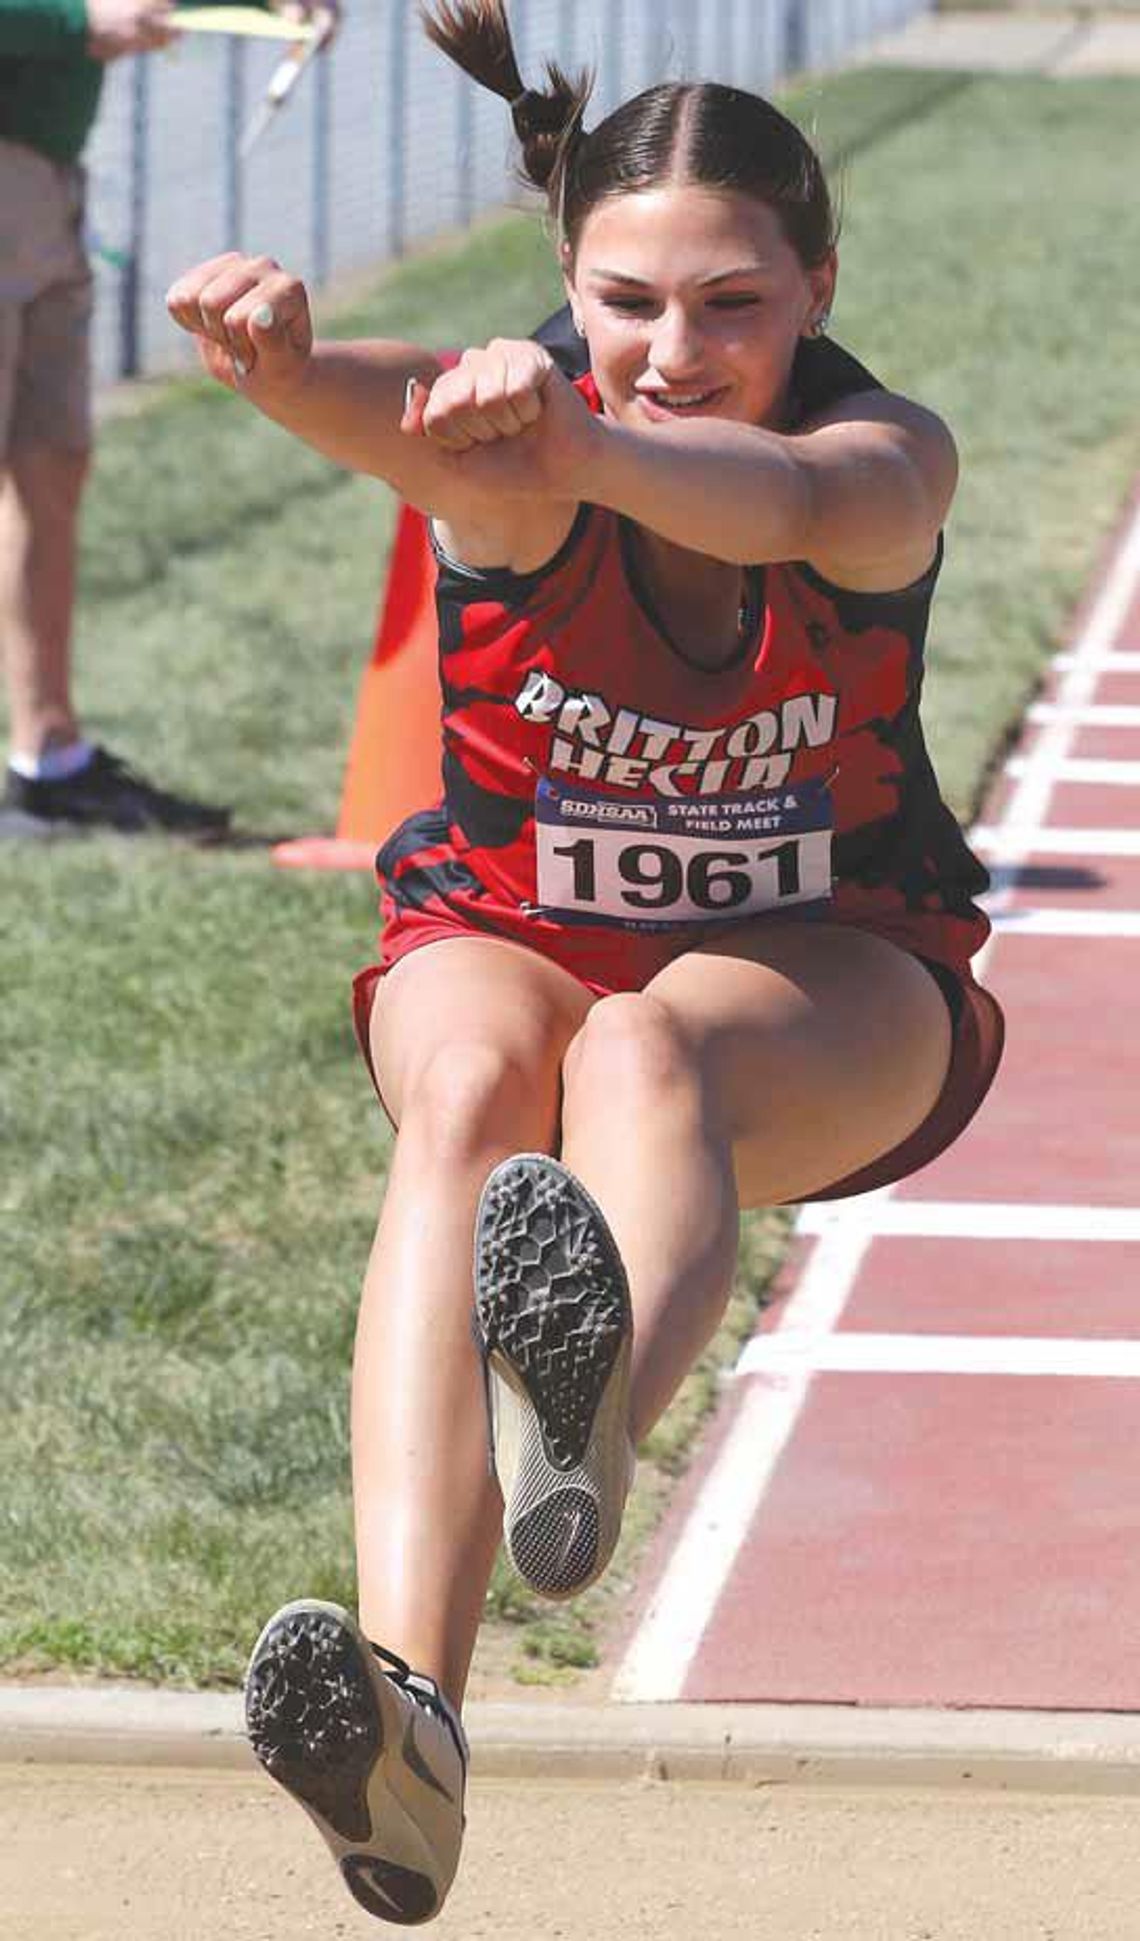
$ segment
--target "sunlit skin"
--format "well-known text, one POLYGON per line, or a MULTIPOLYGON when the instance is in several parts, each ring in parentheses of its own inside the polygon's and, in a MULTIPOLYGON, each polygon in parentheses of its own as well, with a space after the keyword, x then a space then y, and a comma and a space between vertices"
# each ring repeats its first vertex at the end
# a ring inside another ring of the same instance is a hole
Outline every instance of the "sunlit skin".
MULTIPOLYGON (((471 1242, 477 1204, 491 1166, 509 1152, 555 1150, 602 1206, 627 1269, 634 1308, 631 1430, 646 1435, 722 1318, 736 1262, 739 1208, 802 1200, 891 1150, 927 1117, 944 1086, 950 1055, 950 1017, 939 989, 915 956, 852 925, 800 922, 773 911, 677 954, 643 989, 600 998, 554 960, 496 935, 458 932, 411 954, 380 982, 369 1036, 379 1087, 400 1128, 356 1336, 353 1441, 361 1620, 366 1631, 461 1699, 501 1523, 501 1501, 487 1470, 484 1400, 470 1344, 471 1242)), ((713 673, 741 666, 740 602, 753 563, 805 560, 845 587, 896 589, 926 569, 954 487, 954 447, 941 423, 902 398, 853 396, 804 427, 791 409, 790 377, 797 347, 832 304, 835 258, 805 270, 772 209, 752 196, 677 182, 596 205, 564 266, 606 412, 595 414, 541 345, 519 336, 468 347, 450 369, 417 344, 315 342, 305 285, 270 259, 228 253, 183 274, 168 294, 171 316, 197 339, 208 371, 337 464, 382 478, 432 518, 444 547, 466 565, 540 573, 563 542, 582 502, 615 512, 674 648, 713 673), (665 409, 667 398, 696 398, 690 414, 665 409)), ((613 643, 615 692, 640 692, 620 639, 613 643)))
MULTIPOLYGON (((831 306, 838 267, 832 251, 818 268, 805 270, 774 209, 751 195, 681 183, 609 199, 597 205, 583 224, 574 258, 564 245, 564 275, 573 313, 589 344, 592 369, 608 418, 637 431, 689 417, 713 417, 782 431, 788 421, 790 378, 798 341, 831 306), (695 397, 691 408, 669 408, 662 400, 695 397)), ((714 657, 732 647, 741 583, 739 573, 644 531, 637 536, 643 567, 659 600, 712 641, 714 657)))
POLYGON ((715 393, 696 413, 781 430, 786 420, 790 374, 798 340, 832 304, 837 264, 832 252, 818 268, 805 270, 771 206, 743 193, 681 183, 603 201, 583 224, 574 261, 565 253, 566 286, 576 319, 585 329, 596 381, 607 413, 620 423, 639 428, 674 417, 654 401, 657 394, 715 393))
POLYGON ((584 328, 605 411, 594 415, 542 346, 527 338, 498 338, 464 350, 453 368, 441 368, 428 352, 396 342, 315 345, 305 285, 269 259, 226 254, 187 273, 169 292, 171 314, 198 338, 207 370, 338 463, 381 476, 434 519, 445 548, 467 564, 533 572, 555 555, 583 500, 623 515, 647 566, 656 606, 672 612, 674 641, 696 639, 712 662, 735 650, 743 566, 774 559, 805 558, 840 585, 878 591, 908 584, 928 565, 957 480, 953 441, 935 416, 888 392, 848 399, 843 413, 800 425, 789 390, 796 349, 830 311, 837 271, 834 252, 805 268, 775 209, 751 193, 676 181, 650 190, 624 192, 594 206, 563 263, 571 302, 584 328))

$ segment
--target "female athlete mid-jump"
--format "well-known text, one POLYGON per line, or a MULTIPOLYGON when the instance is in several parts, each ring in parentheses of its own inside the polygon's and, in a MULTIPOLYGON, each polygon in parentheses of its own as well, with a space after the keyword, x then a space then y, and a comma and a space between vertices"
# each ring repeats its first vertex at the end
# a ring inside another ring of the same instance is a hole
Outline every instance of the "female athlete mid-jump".
POLYGON ((468 0, 427 10, 430 37, 471 76, 509 102, 527 179, 547 191, 581 358, 573 378, 540 341, 496 340, 449 365, 408 343, 314 343, 305 288, 271 260, 227 254, 179 277, 167 300, 215 377, 341 465, 381 477, 429 516, 438 574, 444 793, 393 833, 377 858, 385 913, 380 961, 355 984, 361 1046, 398 1136, 360 1310, 352 1401, 360 1621, 316 1600, 286 1605, 254 1646, 245 1701, 254 1750, 316 1820, 361 1905, 397 1923, 427 1920, 442 1904, 459 1860, 467 1750, 458 1713, 497 1541, 536 1591, 569 1596, 605 1568, 618 1532, 635 1449, 719 1323, 733 1277, 740 1208, 846 1194, 903 1177, 955 1138, 985 1095, 1000 1056, 1001 1014, 969 970, 988 928, 974 900, 988 880, 940 797, 919 726, 924 640, 957 468, 952 436, 932 412, 888 391, 826 335, 837 272, 833 215, 818 159, 797 129, 762 98, 718 84, 653 86, 586 131, 588 84, 548 64, 544 90, 523 86, 501 0, 468 0))

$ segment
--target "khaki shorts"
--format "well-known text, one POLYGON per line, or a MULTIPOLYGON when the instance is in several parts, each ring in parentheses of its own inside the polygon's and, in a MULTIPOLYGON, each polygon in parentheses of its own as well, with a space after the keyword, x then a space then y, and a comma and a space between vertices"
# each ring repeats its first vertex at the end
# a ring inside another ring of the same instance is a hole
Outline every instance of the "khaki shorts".
POLYGON ((26 146, 0 140, 0 470, 9 451, 19 444, 49 444, 80 452, 91 444, 90 325, 93 301, 92 275, 83 243, 84 173, 80 167, 57 164, 26 146))

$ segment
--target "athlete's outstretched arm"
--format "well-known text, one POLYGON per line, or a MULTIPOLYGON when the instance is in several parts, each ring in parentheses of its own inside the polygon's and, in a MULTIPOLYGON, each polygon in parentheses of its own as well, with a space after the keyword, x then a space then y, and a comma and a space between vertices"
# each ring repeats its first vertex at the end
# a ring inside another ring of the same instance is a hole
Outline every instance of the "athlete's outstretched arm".
POLYGON ((400 427, 409 378, 432 383, 442 367, 432 354, 408 343, 315 342, 306 287, 271 259, 229 252, 188 270, 172 284, 165 299, 172 319, 195 338, 203 366, 217 381, 244 396, 262 412, 342 466, 404 483, 393 475, 402 461, 422 455, 422 442, 401 438, 400 427))
POLYGON ((445 371, 431 352, 394 342, 315 343, 305 286, 269 259, 228 254, 184 274, 167 293, 172 318, 196 337, 205 368, 276 421, 342 466, 381 477, 421 509, 446 522, 467 563, 517 563, 546 557, 563 509, 582 500, 608 506, 682 547, 741 565, 802 558, 841 584, 872 591, 904 585, 927 567, 957 480, 956 456, 949 432, 933 414, 888 393, 866 394, 797 436, 711 418, 640 428, 593 415, 544 350, 530 341, 501 340, 465 353, 458 369, 445 371))
POLYGON ((873 393, 847 403, 834 417, 792 436, 710 418, 640 430, 605 422, 591 469, 589 496, 677 544, 737 564, 803 559, 838 583, 867 591, 905 586, 928 567, 958 476, 955 447, 947 429, 935 415, 891 393, 873 393))
MULTIPOLYGON (((449 373, 432 387, 422 425, 428 443, 455 438, 456 484, 466 483, 474 506, 480 492, 502 495, 530 508, 555 499, 606 505, 679 546, 736 564, 803 559, 838 583, 869 591, 902 587, 927 569, 957 482, 957 461, 952 437, 936 415, 891 393, 863 393, 794 435, 710 417, 644 426, 590 413, 567 380, 554 371, 545 374, 536 392, 538 411, 522 437, 499 438, 489 422, 453 393, 457 374, 449 373)), ((505 344, 465 355, 474 360, 535 348, 505 344)))
MULTIPOLYGON (((316 342, 305 285, 271 259, 230 252, 180 275, 166 295, 172 319, 195 338, 204 367, 218 382, 236 391, 269 417, 343 467, 382 478, 420 509, 444 519, 457 518, 500 559, 508 543, 525 545, 528 521, 536 511, 535 493, 523 504, 507 480, 486 479, 473 486, 460 467, 461 456, 475 446, 517 440, 542 414, 541 389, 555 368, 548 352, 528 341, 498 341, 485 350, 464 352, 457 369, 416 345, 394 341, 316 342)), ((548 516, 557 491, 537 495, 548 516)))

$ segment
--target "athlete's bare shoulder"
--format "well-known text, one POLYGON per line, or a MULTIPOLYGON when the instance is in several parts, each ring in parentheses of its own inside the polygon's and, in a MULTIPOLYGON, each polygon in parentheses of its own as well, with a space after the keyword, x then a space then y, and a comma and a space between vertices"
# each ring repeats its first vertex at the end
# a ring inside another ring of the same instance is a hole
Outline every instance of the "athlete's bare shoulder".
POLYGON ((958 477, 957 447, 947 425, 935 412, 899 394, 870 389, 844 398, 814 416, 796 432, 796 441, 817 483, 815 531, 809 562, 833 582, 856 590, 889 591, 905 587, 920 577, 932 563, 940 531, 953 499, 958 477))
POLYGON ((884 389, 867 389, 850 394, 813 413, 800 428, 807 435, 826 427, 861 424, 894 426, 919 448, 927 449, 931 459, 955 455, 955 445, 949 427, 933 410, 899 393, 884 389))

